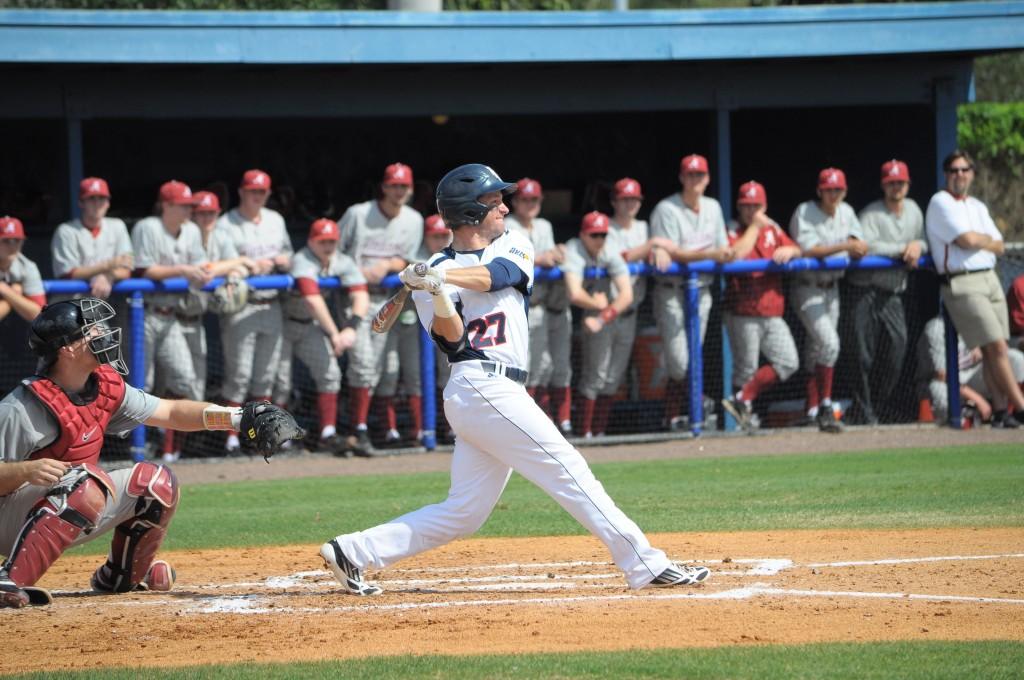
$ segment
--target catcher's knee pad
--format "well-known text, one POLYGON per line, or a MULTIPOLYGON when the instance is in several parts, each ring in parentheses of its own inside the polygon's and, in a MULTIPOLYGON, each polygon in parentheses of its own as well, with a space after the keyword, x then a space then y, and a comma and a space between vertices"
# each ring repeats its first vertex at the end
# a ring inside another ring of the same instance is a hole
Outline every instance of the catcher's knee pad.
POLYGON ((133 517, 115 527, 110 553, 106 562, 96 570, 91 581, 94 590, 106 592, 125 592, 135 589, 146 576, 163 539, 180 497, 180 490, 176 477, 168 467, 148 462, 135 464, 130 475, 126 490, 127 495, 136 499, 133 517))
POLYGON ((20 586, 32 586, 80 534, 93 532, 104 510, 107 496, 113 492, 112 482, 107 474, 96 466, 88 464, 70 468, 54 487, 33 507, 15 541, 9 557, 4 567, 13 581, 20 586))

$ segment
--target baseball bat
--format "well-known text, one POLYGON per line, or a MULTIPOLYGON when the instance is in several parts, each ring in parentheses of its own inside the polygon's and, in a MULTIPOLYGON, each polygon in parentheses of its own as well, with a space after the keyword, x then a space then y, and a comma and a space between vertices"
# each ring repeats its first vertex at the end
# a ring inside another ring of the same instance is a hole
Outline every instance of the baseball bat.
MULTIPOLYGON (((385 333, 390 330, 400 315, 411 290, 404 285, 399 291, 382 304, 372 319, 371 326, 372 331, 376 333, 385 333)), ((428 267, 426 263, 417 263, 414 269, 415 273, 420 276, 425 274, 428 267)))

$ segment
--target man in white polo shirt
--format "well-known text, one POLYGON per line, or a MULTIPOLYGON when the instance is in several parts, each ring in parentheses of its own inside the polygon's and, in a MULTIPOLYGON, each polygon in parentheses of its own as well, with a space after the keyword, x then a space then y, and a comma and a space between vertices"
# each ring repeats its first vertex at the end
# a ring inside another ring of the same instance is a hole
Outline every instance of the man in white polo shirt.
POLYGON ((994 393, 1003 394, 1015 412, 1011 416, 1004 412, 993 414, 992 421, 995 426, 1017 428, 1024 419, 1024 396, 1014 379, 1008 357, 1009 320, 1006 299, 999 279, 994 270, 997 256, 1004 253, 1004 242, 984 203, 967 194, 974 177, 974 162, 966 152, 956 149, 944 159, 943 166, 947 185, 931 198, 926 214, 926 231, 936 268, 942 281, 941 291, 943 300, 956 328, 969 349, 980 347, 983 354, 985 382, 994 393))

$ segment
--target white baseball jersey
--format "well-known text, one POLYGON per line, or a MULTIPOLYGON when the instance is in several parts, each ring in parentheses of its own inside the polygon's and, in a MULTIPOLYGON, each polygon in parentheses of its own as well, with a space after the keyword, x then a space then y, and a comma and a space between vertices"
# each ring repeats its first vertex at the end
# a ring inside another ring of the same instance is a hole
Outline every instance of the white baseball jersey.
MULTIPOLYGON (((626 229, 617 224, 614 219, 610 221, 610 228, 607 240, 620 255, 626 251, 644 244, 649 239, 649 230, 647 221, 633 219, 630 229, 626 229)), ((631 275, 634 299, 631 308, 636 310, 645 298, 647 286, 647 276, 631 275)))
MULTIPOLYGON (((201 265, 207 263, 207 256, 202 244, 202 237, 198 226, 189 220, 183 223, 176 238, 166 229, 161 218, 153 216, 141 220, 134 225, 132 232, 132 240, 135 256, 134 266, 140 270, 156 265, 201 265)), ((182 295, 171 293, 157 293, 147 296, 147 303, 158 306, 177 306, 182 295)))
POLYGON ((421 245, 424 221, 422 215, 410 207, 404 205, 394 219, 387 217, 380 209, 378 201, 372 200, 350 206, 339 221, 341 236, 338 249, 353 259, 358 266, 365 269, 381 259, 399 257, 409 262, 414 262, 421 245))
MULTIPOLYGON (((534 275, 534 249, 529 240, 518 232, 507 231, 481 251, 459 252, 450 247, 431 258, 430 267, 446 269, 485 265, 499 258, 510 260, 528 276, 525 286, 509 287, 494 292, 478 292, 446 285, 444 293, 450 296, 462 318, 467 332, 467 345, 460 353, 448 356, 450 363, 478 359, 497 361, 510 366, 524 369, 529 366, 529 331, 527 317, 528 300, 532 290, 534 275)), ((433 318, 433 305, 430 294, 424 291, 414 291, 413 296, 421 323, 429 331, 433 318)))
POLYGON ((993 268, 996 263, 996 254, 984 249, 963 249, 955 243, 956 238, 968 232, 987 234, 996 240, 1002 241, 1003 237, 994 223, 985 204, 972 196, 959 200, 945 190, 941 190, 931 197, 926 214, 926 225, 927 235, 936 269, 940 273, 953 273, 993 268))
MULTIPOLYGON (((246 256, 254 260, 271 259, 281 254, 292 255, 293 248, 282 216, 275 211, 265 208, 261 209, 258 222, 249 221, 235 208, 221 216, 217 222, 217 230, 223 229, 233 242, 239 256, 246 256)), ((250 289, 249 297, 254 300, 265 300, 277 297, 280 291, 250 289)))
MULTIPOLYGON (((727 243, 727 235, 723 213, 717 200, 704 196, 699 197, 698 211, 693 210, 683 202, 681 194, 675 193, 659 202, 652 213, 650 228, 651 235, 667 238, 687 250, 701 251, 725 247, 727 243)), ((702 286, 710 285, 714 275, 702 274, 699 281, 702 286)), ((680 277, 662 277, 671 279, 680 277)))
POLYGON ((39 304, 45 304, 45 292, 41 276, 37 265, 20 251, 16 256, 7 270, 0 269, 0 280, 10 284, 20 284, 22 288, 22 294, 26 297, 32 299, 39 304))
MULTIPOLYGON (((578 237, 568 240, 565 262, 561 266, 562 272, 574 274, 582 279, 581 283, 585 291, 591 294, 598 292, 604 293, 609 297, 609 301, 613 300, 618 296, 618 292, 612 281, 615 277, 629 273, 625 262, 621 256, 620 251, 614 244, 606 242, 596 258, 592 257, 578 237), (607 270, 609 276, 596 279, 585 279, 585 270, 589 267, 599 267, 607 270)), ((588 310, 587 314, 596 314, 596 311, 588 310)))
MULTIPOLYGON (((555 244, 552 225, 548 220, 539 217, 532 220, 532 228, 528 229, 511 214, 507 214, 504 219, 507 231, 517 232, 529 239, 533 247, 533 253, 544 253, 554 248, 555 244)), ((530 299, 530 306, 540 305, 547 306, 549 302, 554 302, 553 309, 563 309, 566 305, 560 304, 561 300, 555 297, 565 297, 563 284, 558 284, 562 289, 561 294, 555 290, 556 283, 543 281, 536 284, 530 299)))
POLYGON ((366 281, 360 270, 352 259, 343 253, 335 252, 325 268, 316 256, 308 247, 303 247, 292 260, 291 274, 296 281, 296 285, 287 295, 284 302, 285 316, 293 320, 307 320, 313 317, 302 297, 319 292, 318 278, 323 277, 339 277, 342 286, 346 288, 357 286, 365 287, 366 281))
MULTIPOLYGON (((913 241, 921 241, 924 245, 922 252, 928 252, 927 243, 924 239, 924 219, 917 202, 905 197, 901 214, 897 216, 888 209, 884 200, 880 199, 873 202, 864 208, 858 216, 869 254, 895 258, 901 257, 908 244, 913 241)), ((901 293, 907 287, 907 271, 902 268, 884 270, 858 270, 849 273, 849 280, 856 285, 870 286, 901 293)))
POLYGON ((76 268, 94 265, 118 256, 132 254, 132 245, 126 225, 122 220, 114 218, 103 218, 99 229, 95 231, 88 228, 77 218, 58 226, 51 242, 51 251, 54 276, 58 278, 70 277, 76 268))
MULTIPOLYGON (((845 202, 840 203, 834 215, 829 215, 822 211, 817 201, 806 201, 798 206, 792 215, 789 227, 790 237, 805 251, 820 245, 829 246, 845 243, 852 237, 863 240, 864 236, 858 219, 852 207, 845 202)), ((797 274, 798 282, 805 284, 818 284, 838 280, 844 276, 846 270, 833 270, 831 271, 804 271, 797 274)), ((846 252, 835 256, 848 258, 846 252)))

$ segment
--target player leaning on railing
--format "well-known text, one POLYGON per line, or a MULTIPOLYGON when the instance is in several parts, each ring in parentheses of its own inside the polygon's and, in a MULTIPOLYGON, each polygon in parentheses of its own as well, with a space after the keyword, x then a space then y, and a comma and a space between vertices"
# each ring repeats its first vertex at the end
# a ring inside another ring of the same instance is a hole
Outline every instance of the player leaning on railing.
POLYGON ((48 305, 31 324, 30 347, 39 358, 38 374, 27 379, 0 402, 0 553, 7 556, 0 568, 0 608, 50 603, 49 593, 33 586, 65 550, 114 530, 110 555, 91 577, 92 589, 103 593, 171 589, 175 576, 171 566, 155 557, 179 502, 180 488, 171 468, 146 461, 108 473, 97 464, 106 433, 121 435, 140 424, 186 431, 238 429, 247 443, 268 458, 287 440, 304 435, 289 414, 268 403, 252 402, 236 409, 195 401, 160 399, 124 383, 127 370, 120 353, 120 329, 112 327, 114 309, 96 297, 48 305))

